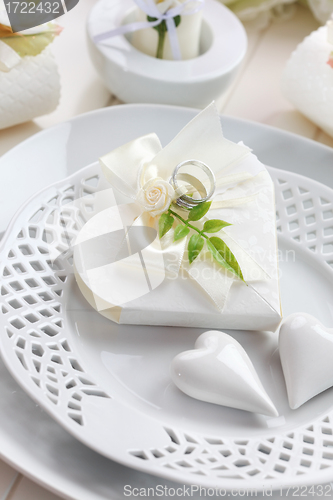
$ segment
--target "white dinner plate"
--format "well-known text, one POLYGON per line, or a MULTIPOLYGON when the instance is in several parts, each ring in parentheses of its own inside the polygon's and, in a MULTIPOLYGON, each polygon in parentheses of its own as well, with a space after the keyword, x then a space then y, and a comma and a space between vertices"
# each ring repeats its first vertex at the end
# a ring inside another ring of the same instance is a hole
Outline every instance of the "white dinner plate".
MULTIPOLYGON (((258 490, 324 482, 333 478, 333 441, 323 435, 333 434, 333 388, 316 397, 295 412, 289 408, 278 352, 277 334, 233 330, 230 334, 241 343, 248 353, 279 413, 279 417, 266 417, 195 400, 181 393, 171 381, 169 367, 174 356, 193 347, 194 341, 205 330, 192 328, 116 325, 92 309, 82 296, 74 277, 72 244, 84 222, 94 215, 95 194, 109 186, 96 162, 37 194, 19 210, 9 227, 0 247, 1 305, 0 325, 3 331, 0 340, 2 358, 13 376, 32 398, 78 439, 96 451, 127 466, 171 480, 213 488, 239 489, 244 487, 258 490), (310 435, 311 441, 306 446, 306 460, 300 450, 310 435)), ((281 280, 281 295, 284 315, 300 311, 312 314, 328 325, 332 323, 333 283, 333 190, 313 180, 285 171, 270 169, 275 186, 281 280)))
MULTIPOLYGON (((5 459, 36 480, 65 496, 79 500, 90 499, 123 498, 123 484, 156 485, 162 481, 143 474, 127 469, 96 454, 73 439, 31 402, 6 373, 2 366, 1 389, 1 424, 0 433, 2 441, 1 453, 5 459)), ((22 198, 41 188, 48 182, 56 180, 88 163, 114 147, 139 135, 156 129, 165 144, 194 114, 194 110, 148 106, 127 106, 91 113, 33 137, 3 157, 0 163, 1 172, 11 166, 11 170, 6 170, 8 180, 6 188, 2 187, 1 202, 11 201, 12 212, 16 209, 22 198), (13 198, 12 193, 16 186, 19 177, 25 189, 15 191, 19 194, 13 198), (54 162, 54 155, 58 152, 59 165, 54 162), (30 173, 24 179, 24 168, 30 173)), ((306 140, 258 125, 225 118, 223 122, 226 136, 234 140, 242 140, 253 147, 261 160, 271 164, 316 176, 318 180, 333 181, 332 169, 333 155, 331 150, 306 140)), ((7 225, 8 216, 2 218, 2 229, 7 225)))

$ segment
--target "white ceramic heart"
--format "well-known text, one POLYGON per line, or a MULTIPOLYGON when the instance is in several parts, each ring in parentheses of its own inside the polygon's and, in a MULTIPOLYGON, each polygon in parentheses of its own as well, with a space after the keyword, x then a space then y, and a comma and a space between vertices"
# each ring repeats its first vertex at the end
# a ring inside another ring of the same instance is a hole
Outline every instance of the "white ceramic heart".
POLYGON ((327 328, 319 322, 317 318, 305 313, 296 313, 287 317, 281 324, 279 335, 279 348, 281 361, 288 394, 289 404, 292 409, 296 409, 313 397, 329 388, 333 385, 333 329, 327 328))
POLYGON ((173 360, 171 366, 171 375, 174 382, 181 391, 192 397, 203 401, 271 416, 277 416, 278 412, 263 387, 250 359, 244 349, 235 339, 223 332, 217 331, 208 331, 199 336, 195 344, 195 349, 178 354, 173 360))

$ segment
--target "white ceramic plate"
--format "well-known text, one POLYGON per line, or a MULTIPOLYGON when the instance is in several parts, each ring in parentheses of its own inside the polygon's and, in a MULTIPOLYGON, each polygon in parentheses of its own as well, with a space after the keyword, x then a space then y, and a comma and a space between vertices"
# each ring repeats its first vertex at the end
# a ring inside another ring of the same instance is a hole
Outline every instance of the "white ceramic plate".
MULTIPOLYGON (((141 134, 156 130, 165 145, 194 115, 194 110, 156 106, 140 106, 135 105, 112 108, 90 113, 36 135, 5 155, 0 162, 0 173, 8 181, 0 186, 0 204, 7 210, 1 210, 0 231, 5 229, 12 214, 26 198, 46 185, 60 179, 93 161, 101 154, 141 134)), ((104 500, 124 498, 123 486, 129 483, 136 487, 163 485, 176 486, 171 483, 128 469, 106 459, 82 445, 68 434, 33 403, 13 380, 1 363, 0 392, 0 418, 1 456, 30 477, 67 498, 78 500, 104 500)), ((333 151, 314 142, 261 125, 225 117, 222 121, 225 135, 232 140, 243 140, 252 147, 262 161, 273 166, 303 173, 333 186, 333 151)))
MULTIPOLYGON (((193 400, 179 391, 171 381, 169 371, 170 362, 177 353, 192 348, 195 340, 203 330, 192 328, 142 327, 113 324, 91 309, 81 295, 73 275, 71 242, 75 240, 82 222, 94 213, 94 193, 107 187, 99 166, 95 163, 48 188, 32 198, 17 214, 6 233, 0 251, 0 271, 2 286, 0 292, 1 315, 0 322, 5 332, 0 339, 2 357, 13 376, 31 396, 73 435, 96 451, 127 466, 173 480, 199 484, 212 488, 278 488, 326 481, 333 476, 333 440, 323 438, 323 434, 333 434, 332 390, 327 391, 296 411, 289 410, 277 348, 277 336, 272 334, 232 331, 232 335, 245 347, 279 412, 279 418, 269 418, 193 400), (79 211, 70 203, 85 196, 79 211), (299 451, 310 438, 305 459, 299 451)), ((327 325, 332 321, 333 279, 333 190, 296 174, 270 169, 275 183, 282 285, 282 300, 285 305, 285 314, 298 311, 311 312, 327 325)))

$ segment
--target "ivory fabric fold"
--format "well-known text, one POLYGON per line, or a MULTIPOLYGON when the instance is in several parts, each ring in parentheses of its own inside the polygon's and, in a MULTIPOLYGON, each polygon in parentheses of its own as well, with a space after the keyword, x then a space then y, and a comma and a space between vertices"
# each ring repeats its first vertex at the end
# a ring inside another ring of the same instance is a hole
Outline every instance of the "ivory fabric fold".
POLYGON ((4 72, 8 72, 14 67, 18 64, 20 63, 21 59, 19 55, 10 47, 6 44, 0 39, 0 71, 4 72))
POLYGON ((74 259, 78 285, 89 303, 103 315, 119 323, 256 330, 275 330, 281 319, 278 272, 274 188, 267 170, 244 144, 236 144, 224 139, 215 105, 210 105, 193 120, 163 150, 155 134, 151 134, 123 146, 101 158, 101 168, 111 187, 128 197, 136 212, 131 215, 125 205, 114 205, 91 218, 80 232, 74 249, 74 259), (188 238, 173 242, 174 227, 160 240, 157 235, 158 217, 152 217, 136 203, 137 195, 144 185, 155 178, 169 180, 176 165, 191 158, 207 163, 215 175, 217 188, 213 197, 211 208, 203 220, 195 223, 199 228, 208 219, 221 219, 233 224, 213 235, 222 238, 236 256, 244 275, 245 283, 223 269, 205 249, 193 263, 189 264, 186 250, 188 238), (116 258, 93 263, 91 253, 108 253, 117 240, 102 244, 96 238, 96 227, 103 227, 100 232, 114 238, 117 231, 124 230, 122 242, 119 246, 116 258), (137 244, 135 232, 139 227, 155 231, 141 247, 124 253, 123 248, 137 244))
POLYGON ((0 72, 0 129, 8 127, 31 120, 39 116, 50 113, 57 107, 60 97, 60 78, 56 62, 49 46, 42 53, 36 56, 28 56, 21 58, 20 62, 7 72, 0 72))
MULTIPOLYGON (((49 45, 44 50, 36 55, 25 55, 21 57, 22 53, 13 49, 5 40, 18 39, 20 35, 12 35, 8 17, 3 5, 0 4, 0 110, 0 129, 8 127, 31 120, 39 116, 50 113, 57 107, 60 97, 60 78, 56 62, 49 45)), ((29 36, 38 35, 49 30, 48 25, 44 25, 24 31, 24 35, 29 36)), ((57 34, 62 30, 58 29, 57 34)))

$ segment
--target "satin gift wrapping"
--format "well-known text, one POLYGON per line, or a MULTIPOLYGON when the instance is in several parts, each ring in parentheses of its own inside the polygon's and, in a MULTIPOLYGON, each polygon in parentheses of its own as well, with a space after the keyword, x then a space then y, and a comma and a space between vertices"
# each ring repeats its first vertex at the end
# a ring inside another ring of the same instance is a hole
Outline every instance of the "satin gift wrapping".
MULTIPOLYGON (((216 329, 231 329, 275 331, 281 320, 277 242, 275 215, 275 199, 273 183, 267 171, 252 153, 236 167, 240 171, 245 169, 257 176, 252 185, 247 187, 246 194, 256 193, 260 185, 260 192, 255 203, 247 204, 242 207, 214 210, 214 217, 235 223, 228 228, 229 234, 241 244, 245 251, 249 251, 272 278, 262 281, 253 281, 250 288, 238 280, 234 281, 229 292, 224 308, 221 312, 206 292, 192 279, 185 273, 181 273, 176 277, 166 277, 162 283, 151 291, 134 300, 123 304, 119 307, 108 308, 108 303, 100 304, 104 302, 92 292, 76 271, 76 279, 81 292, 90 304, 104 316, 120 324, 177 326, 216 329)), ((228 196, 242 195, 243 187, 234 187, 228 196)), ((118 289, 116 283, 110 282, 109 286, 118 289)), ((93 233, 96 228, 86 230, 93 233)))

